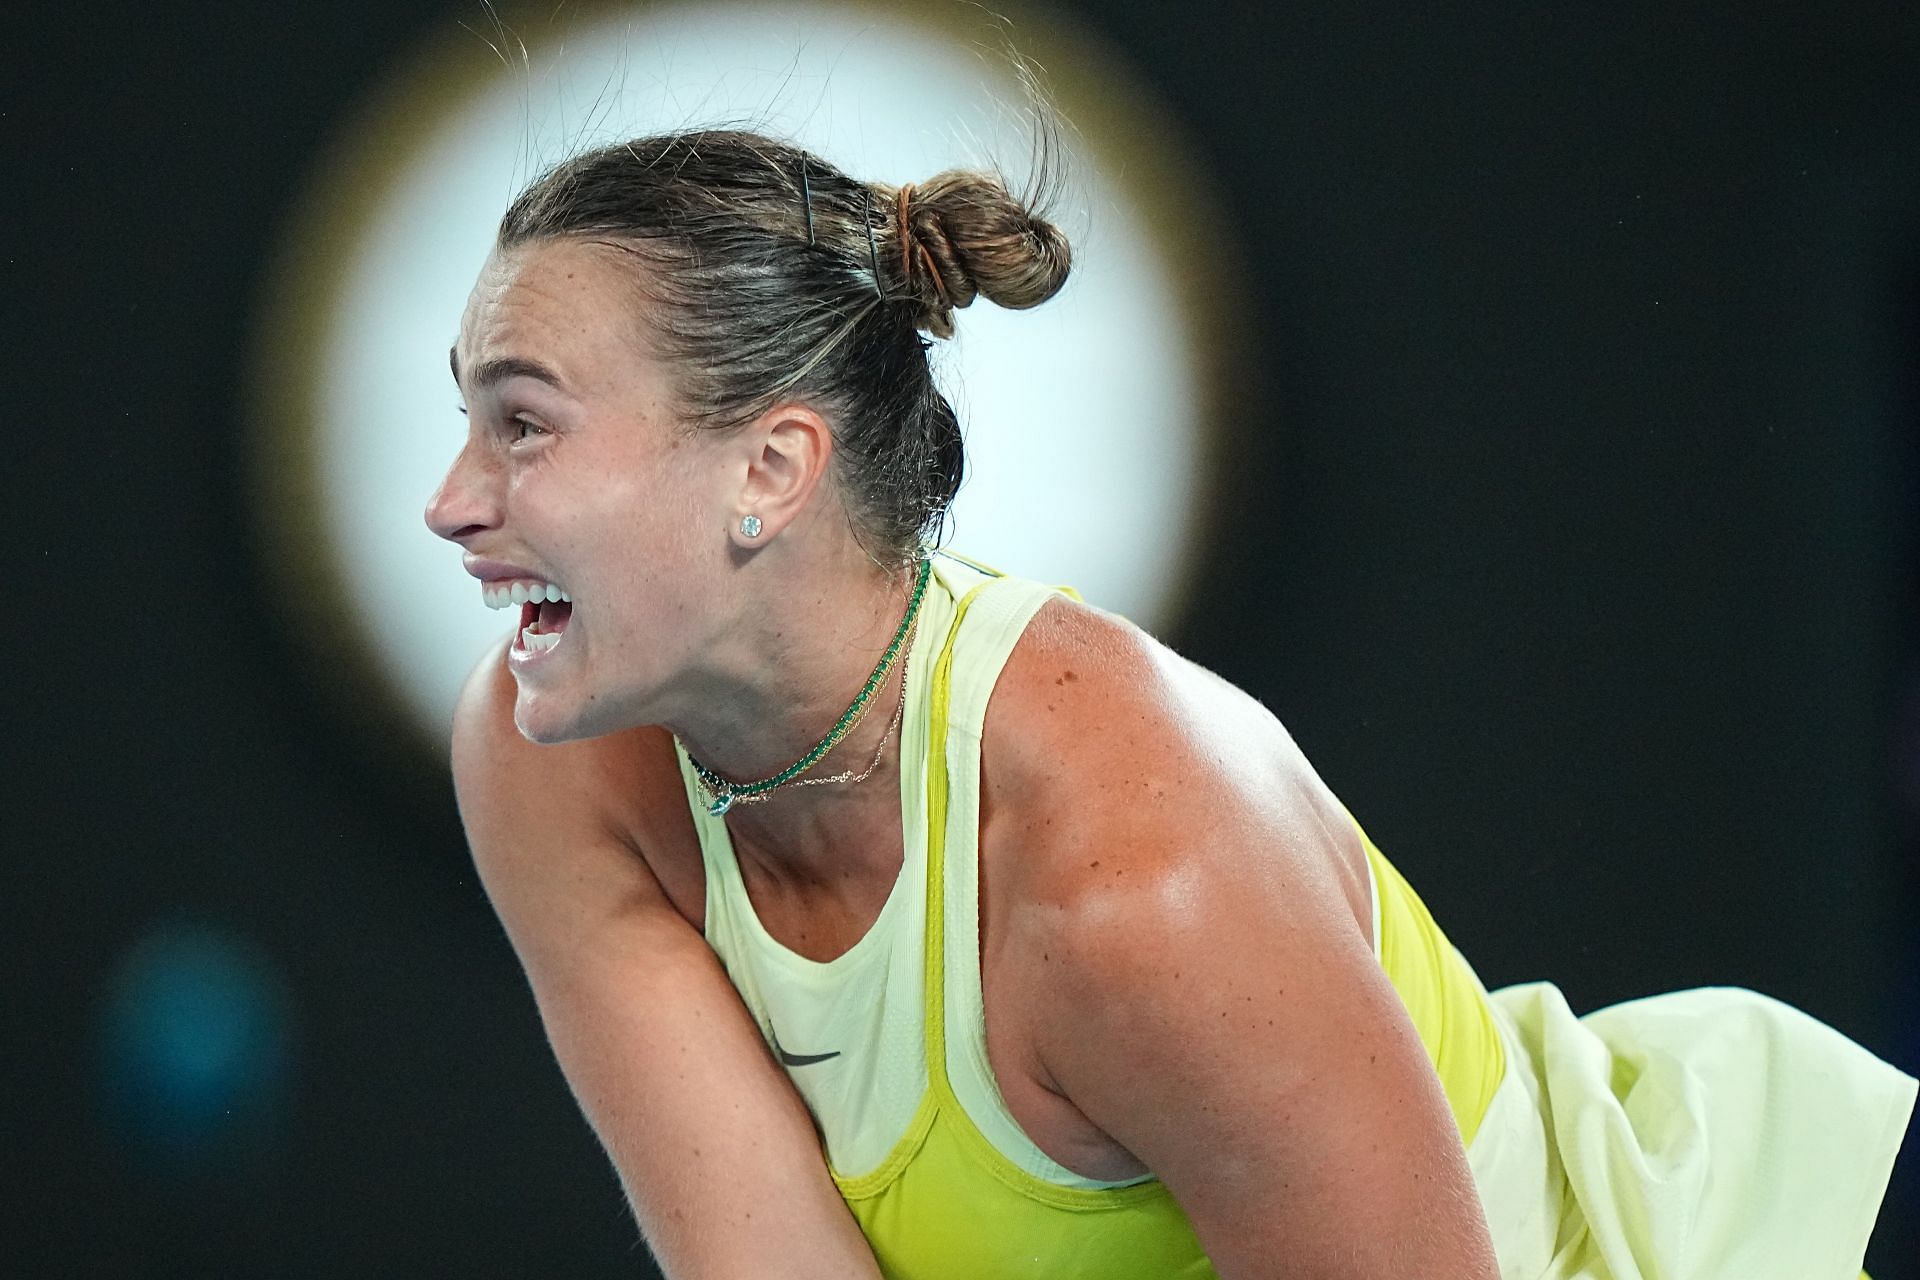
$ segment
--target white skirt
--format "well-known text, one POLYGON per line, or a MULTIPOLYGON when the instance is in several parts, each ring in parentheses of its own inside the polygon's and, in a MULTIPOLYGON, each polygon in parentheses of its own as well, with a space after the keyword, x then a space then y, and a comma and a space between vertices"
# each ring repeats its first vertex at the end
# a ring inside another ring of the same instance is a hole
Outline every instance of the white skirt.
POLYGON ((1506 1044, 1507 1072, 1467 1153, 1507 1280, 1855 1280, 1916 1096, 1917 1082, 1832 1029, 1785 1004, 1743 989, 1713 988, 1683 991, 1620 1004, 1577 1019, 1553 984, 1535 983, 1492 992, 1493 1012, 1506 1044))

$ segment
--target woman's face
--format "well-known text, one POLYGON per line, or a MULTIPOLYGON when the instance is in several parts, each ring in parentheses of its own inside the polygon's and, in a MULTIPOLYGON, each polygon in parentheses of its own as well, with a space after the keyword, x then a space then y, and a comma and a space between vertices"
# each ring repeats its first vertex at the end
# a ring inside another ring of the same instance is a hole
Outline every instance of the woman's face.
POLYGON ((497 254, 485 266, 467 305, 451 359, 468 418, 467 440, 425 513, 433 532, 459 544, 484 596, 516 624, 507 660, 518 688, 515 717, 522 734, 539 743, 587 737, 665 718, 664 691, 708 650, 716 611, 699 584, 722 581, 729 549, 729 450, 705 433, 686 431, 678 421, 667 370, 644 349, 631 270, 611 248, 572 241, 545 241, 497 254))

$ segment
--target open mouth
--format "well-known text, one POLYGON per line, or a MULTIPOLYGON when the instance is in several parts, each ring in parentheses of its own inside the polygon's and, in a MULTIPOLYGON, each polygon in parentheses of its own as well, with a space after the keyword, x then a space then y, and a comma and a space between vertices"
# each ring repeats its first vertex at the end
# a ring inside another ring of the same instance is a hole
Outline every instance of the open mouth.
POLYGON ((500 609, 516 606, 520 609, 520 618, 512 648, 523 652, 538 653, 549 651, 558 644, 567 627, 572 611, 571 594, 556 585, 537 581, 517 581, 510 584, 490 585, 484 589, 483 598, 489 608, 500 609))
POLYGON ((572 609, 572 601, 565 599, 536 602, 529 600, 521 606, 520 628, 516 641, 520 647, 537 652, 548 650, 558 644, 569 622, 572 609))

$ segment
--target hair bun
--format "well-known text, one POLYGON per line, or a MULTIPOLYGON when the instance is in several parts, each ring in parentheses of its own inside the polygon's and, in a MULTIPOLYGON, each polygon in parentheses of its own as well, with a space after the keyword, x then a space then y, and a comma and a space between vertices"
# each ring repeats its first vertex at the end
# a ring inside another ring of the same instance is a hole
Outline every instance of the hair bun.
POLYGON ((918 304, 915 326, 944 339, 953 335, 952 309, 968 306, 979 295, 1009 310, 1034 307, 1054 296, 1068 279, 1071 263, 1070 243, 1056 225, 1038 216, 995 175, 950 169, 921 184, 902 185, 894 194, 903 293, 918 304))

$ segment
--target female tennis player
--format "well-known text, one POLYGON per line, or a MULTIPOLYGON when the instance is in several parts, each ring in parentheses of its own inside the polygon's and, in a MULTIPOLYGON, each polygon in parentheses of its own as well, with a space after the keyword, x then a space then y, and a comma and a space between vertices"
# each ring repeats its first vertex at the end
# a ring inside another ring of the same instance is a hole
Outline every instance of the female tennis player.
POLYGON ((924 354, 975 297, 1022 309, 1054 295, 1070 270, 1065 238, 993 176, 955 171, 900 188, 856 181, 814 155, 744 132, 644 137, 564 162, 514 201, 466 310, 451 358, 470 431, 428 514, 514 632, 472 675, 456 717, 453 770, 477 866, 530 979, 553 1048, 667 1276, 1136 1280, 1203 1277, 1852 1280, 1914 1100, 1914 1082, 1821 1024, 1767 998, 1730 989, 1676 993, 1577 1017, 1546 983, 1489 993, 1270 713, 1242 692, 1073 596, 930 547, 962 474, 961 433, 924 354))

